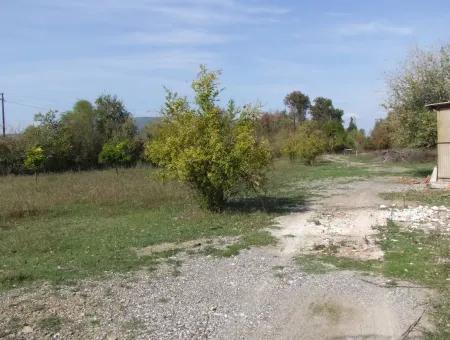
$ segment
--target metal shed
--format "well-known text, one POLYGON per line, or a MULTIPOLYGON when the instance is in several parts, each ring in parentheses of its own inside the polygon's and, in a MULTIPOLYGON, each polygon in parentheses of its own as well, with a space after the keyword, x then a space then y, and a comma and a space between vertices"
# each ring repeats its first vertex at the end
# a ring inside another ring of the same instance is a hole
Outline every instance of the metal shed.
POLYGON ((439 103, 427 105, 430 108, 436 110, 437 114, 437 151, 438 157, 437 164, 437 180, 440 181, 450 182, 450 102, 442 102, 444 103, 439 103))

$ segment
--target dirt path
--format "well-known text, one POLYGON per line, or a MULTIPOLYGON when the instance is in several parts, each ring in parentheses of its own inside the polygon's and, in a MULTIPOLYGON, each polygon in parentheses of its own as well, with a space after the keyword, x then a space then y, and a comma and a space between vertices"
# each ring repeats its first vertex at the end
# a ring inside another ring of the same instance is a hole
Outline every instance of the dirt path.
MULTIPOLYGON (((172 259, 172 265, 166 265, 151 273, 142 271, 131 276, 114 276, 103 282, 85 282, 75 288, 66 287, 56 291, 49 287, 39 290, 8 293, 0 303, 0 309, 8 308, 12 316, 27 314, 32 318, 41 310, 53 310, 66 321, 54 338, 117 339, 129 338, 148 339, 198 339, 202 338, 225 339, 400 339, 405 331, 423 312, 427 292, 421 289, 399 287, 386 289, 382 285, 385 279, 347 271, 334 271, 324 274, 305 273, 293 259, 295 255, 310 252, 313 247, 338 243, 346 255, 364 259, 381 257, 382 253, 372 241, 373 225, 385 222, 387 211, 378 209, 380 204, 387 204, 378 197, 379 192, 395 190, 388 179, 373 179, 367 181, 339 183, 332 186, 325 197, 319 197, 302 211, 278 218, 279 228, 272 232, 281 240, 276 247, 255 248, 231 258, 180 255, 172 259)), ((14 338, 40 338, 41 334, 31 327, 14 338)))

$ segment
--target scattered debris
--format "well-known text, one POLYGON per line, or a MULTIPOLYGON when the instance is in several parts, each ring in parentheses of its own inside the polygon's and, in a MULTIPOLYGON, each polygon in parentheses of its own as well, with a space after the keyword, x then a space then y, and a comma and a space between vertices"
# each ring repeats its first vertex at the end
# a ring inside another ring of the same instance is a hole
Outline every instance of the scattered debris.
POLYGON ((392 209, 390 218, 392 221, 399 222, 411 229, 419 229, 430 232, 431 231, 437 231, 450 234, 450 210, 444 206, 421 206, 402 209, 392 209))

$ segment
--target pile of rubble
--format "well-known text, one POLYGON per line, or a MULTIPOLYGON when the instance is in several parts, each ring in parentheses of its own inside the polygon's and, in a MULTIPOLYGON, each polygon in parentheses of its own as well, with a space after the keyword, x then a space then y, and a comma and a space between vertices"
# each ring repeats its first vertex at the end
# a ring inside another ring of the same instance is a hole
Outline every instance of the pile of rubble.
POLYGON ((389 218, 395 222, 399 222, 411 229, 421 229, 428 232, 433 231, 450 234, 450 209, 443 206, 431 206, 433 207, 419 205, 421 206, 402 209, 395 208, 391 209, 389 218))

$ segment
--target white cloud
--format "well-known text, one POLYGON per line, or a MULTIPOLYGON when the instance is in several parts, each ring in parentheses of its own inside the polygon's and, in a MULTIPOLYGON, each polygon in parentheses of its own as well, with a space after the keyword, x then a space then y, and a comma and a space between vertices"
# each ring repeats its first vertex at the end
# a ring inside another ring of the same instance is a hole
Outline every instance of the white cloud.
POLYGON ((212 64, 221 59, 215 53, 207 52, 174 49, 152 53, 145 53, 100 57, 65 59, 54 59, 43 61, 36 61, 25 66, 22 64, 16 65, 22 72, 12 68, 10 73, 14 75, 14 81, 21 82, 35 83, 40 79, 51 80, 55 82, 71 79, 100 79, 126 77, 140 77, 144 78, 148 77, 151 72, 169 70, 177 71, 182 70, 186 71, 197 70, 200 64, 212 64))
POLYGON ((411 27, 403 26, 392 25, 376 21, 361 23, 353 23, 342 26, 340 28, 338 31, 340 35, 345 36, 375 35, 405 36, 411 35, 413 33, 413 29, 411 27))
POLYGON ((119 37, 118 42, 128 44, 140 44, 144 45, 146 44, 169 45, 201 45, 222 44, 233 40, 231 36, 199 30, 176 30, 178 31, 154 33, 156 32, 135 32, 119 37))
MULTIPOLYGON (((278 17, 282 15, 287 14, 290 10, 284 7, 271 5, 255 5, 244 1, 226 0, 135 0, 131 1, 115 0, 91 1, 93 0, 79 0, 77 1, 61 1, 57 3, 57 6, 62 9, 70 8, 75 9, 80 9, 89 13, 98 12, 102 14, 121 12, 134 12, 138 11, 141 14, 146 14, 157 13, 169 19, 174 19, 195 24, 226 24, 236 22, 255 23, 268 20, 273 21, 278 17)), ((55 6, 52 1, 46 0, 51 2, 55 6)))

